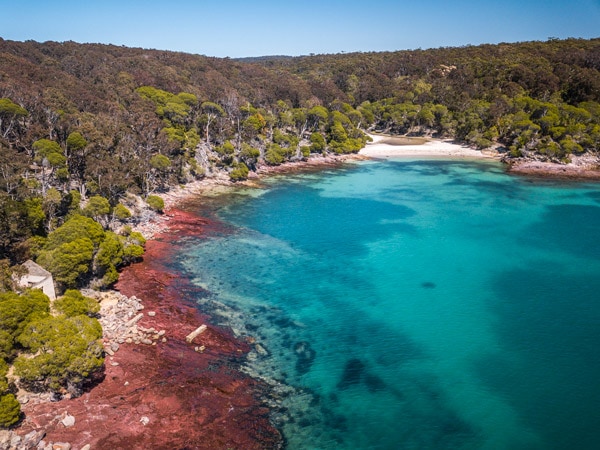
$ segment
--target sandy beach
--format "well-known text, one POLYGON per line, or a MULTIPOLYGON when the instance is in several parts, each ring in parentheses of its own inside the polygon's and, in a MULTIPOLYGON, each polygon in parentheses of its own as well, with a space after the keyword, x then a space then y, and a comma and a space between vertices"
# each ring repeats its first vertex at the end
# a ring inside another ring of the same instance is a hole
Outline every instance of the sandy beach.
POLYGON ((473 149, 469 147, 457 144, 450 140, 446 140, 415 138, 398 138, 379 135, 369 135, 373 138, 373 142, 368 143, 366 147, 359 151, 359 155, 375 158, 419 157, 430 157, 437 158, 441 157, 464 158, 497 158, 497 154, 493 151, 489 150, 482 151, 473 149))

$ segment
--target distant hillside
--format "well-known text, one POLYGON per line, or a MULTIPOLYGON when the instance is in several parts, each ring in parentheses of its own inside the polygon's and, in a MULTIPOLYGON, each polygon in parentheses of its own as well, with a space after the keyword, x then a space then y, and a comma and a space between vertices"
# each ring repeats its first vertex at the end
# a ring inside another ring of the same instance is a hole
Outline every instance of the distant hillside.
POLYGON ((576 39, 473 46, 390 52, 376 52, 305 56, 288 58, 260 58, 265 67, 287 70, 310 82, 330 80, 344 93, 353 96, 356 102, 375 101, 403 94, 410 87, 407 82, 421 80, 432 84, 433 99, 444 100, 435 90, 462 92, 465 87, 470 97, 488 97, 508 89, 507 95, 516 89, 522 89, 524 93, 538 98, 558 93, 563 101, 573 103, 589 100, 600 101, 600 81, 598 75, 600 68, 600 38, 590 40, 576 39))
POLYGON ((245 63, 265 63, 270 61, 289 60, 295 57, 284 55, 267 55, 269 56, 246 57, 238 58, 234 58, 235 61, 245 63))

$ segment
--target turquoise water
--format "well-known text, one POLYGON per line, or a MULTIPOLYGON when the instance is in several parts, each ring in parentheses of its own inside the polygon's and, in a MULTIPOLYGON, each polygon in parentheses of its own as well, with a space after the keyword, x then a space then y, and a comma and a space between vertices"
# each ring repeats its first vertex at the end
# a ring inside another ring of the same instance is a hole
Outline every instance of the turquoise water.
POLYGON ((274 395, 269 401, 291 449, 600 449, 600 185, 541 181, 508 176, 496 162, 394 160, 353 164, 341 170, 270 179, 263 189, 242 190, 220 198, 213 208, 221 219, 235 225, 235 233, 192 241, 179 262, 194 280, 213 294, 199 302, 213 307, 217 316, 237 333, 257 339, 246 370, 272 383, 274 395))

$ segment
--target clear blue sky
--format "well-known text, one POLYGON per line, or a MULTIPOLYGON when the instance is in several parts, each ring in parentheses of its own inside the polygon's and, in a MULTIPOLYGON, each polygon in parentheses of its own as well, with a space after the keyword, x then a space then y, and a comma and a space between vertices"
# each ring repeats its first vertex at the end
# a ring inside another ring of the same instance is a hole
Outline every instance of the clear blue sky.
POLYGON ((493 1, 458 0, 454 1, 432 0, 277 0, 118 0, 0 0, 0 37, 11 40, 60 41, 92 42, 180 51, 222 57, 236 57, 283 54, 288 55, 429 48, 487 43, 545 40, 550 37, 600 37, 600 0, 503 0, 493 1))

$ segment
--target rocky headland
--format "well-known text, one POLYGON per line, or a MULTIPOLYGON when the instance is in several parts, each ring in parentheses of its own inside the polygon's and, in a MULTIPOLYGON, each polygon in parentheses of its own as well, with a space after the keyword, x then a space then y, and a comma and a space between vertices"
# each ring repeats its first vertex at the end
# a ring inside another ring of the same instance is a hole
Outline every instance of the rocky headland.
POLYGON ((560 163, 543 161, 533 157, 525 158, 521 158, 514 160, 506 160, 508 173, 547 178, 582 180, 600 180, 600 156, 593 154, 588 154, 579 156, 571 156, 569 163, 560 163))

